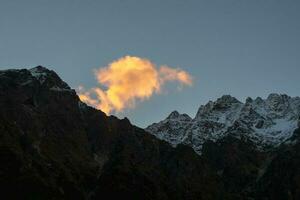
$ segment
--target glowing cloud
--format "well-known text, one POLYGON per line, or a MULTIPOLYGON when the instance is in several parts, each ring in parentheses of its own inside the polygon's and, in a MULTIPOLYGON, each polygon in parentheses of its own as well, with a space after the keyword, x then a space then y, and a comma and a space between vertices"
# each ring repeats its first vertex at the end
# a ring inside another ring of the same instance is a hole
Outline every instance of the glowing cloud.
POLYGON ((111 63, 106 67, 94 71, 99 84, 103 85, 106 89, 104 90, 98 87, 85 90, 81 85, 78 90, 79 96, 82 101, 99 109, 108 114, 114 111, 119 112, 127 108, 132 108, 135 106, 136 100, 144 100, 150 98, 154 93, 158 93, 161 91, 161 87, 168 81, 177 81, 183 85, 192 85, 192 78, 188 73, 182 70, 171 68, 167 66, 162 66, 158 69, 152 62, 147 59, 130 56, 125 56, 111 63))

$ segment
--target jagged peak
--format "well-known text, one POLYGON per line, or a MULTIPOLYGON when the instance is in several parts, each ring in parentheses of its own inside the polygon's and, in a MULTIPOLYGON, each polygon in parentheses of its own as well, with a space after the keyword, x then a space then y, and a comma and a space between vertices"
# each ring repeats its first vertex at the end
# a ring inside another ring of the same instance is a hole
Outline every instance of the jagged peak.
POLYGON ((242 103, 234 97, 233 97, 230 95, 223 95, 223 96, 217 99, 216 103, 227 103, 231 104, 236 103, 242 103))
POLYGON ((188 120, 192 120, 192 119, 189 115, 185 114, 186 113, 181 114, 177 111, 176 110, 172 112, 171 112, 167 118, 165 119, 167 120, 171 120, 169 119, 173 120, 176 119, 185 121, 188 120))
POLYGON ((261 104, 265 102, 264 101, 261 97, 255 97, 257 98, 253 101, 257 104, 261 104))
POLYGON ((167 118, 167 119, 171 119, 178 118, 180 114, 179 113, 179 112, 175 110, 176 111, 172 111, 167 118))
POLYGON ((48 72, 52 71, 47 68, 43 66, 39 65, 30 69, 29 70, 29 71, 34 72, 48 72))
POLYGON ((248 104, 249 104, 253 103, 253 99, 251 97, 247 97, 245 103, 248 104))
POLYGON ((291 97, 285 94, 280 94, 272 93, 267 97, 266 101, 265 101, 269 108, 272 110, 276 112, 280 112, 284 111, 288 108, 290 103, 291 97))
POLYGON ((270 93, 267 98, 268 99, 279 98, 280 96, 280 94, 276 93, 270 93))
POLYGON ((45 81, 43 80, 45 79, 41 77, 44 77, 54 75, 54 76, 58 76, 54 71, 50 70, 47 68, 39 65, 39 66, 34 67, 30 69, 29 68, 29 72, 41 82, 45 81))
POLYGON ((287 100, 291 98, 291 97, 285 94, 272 93, 270 94, 269 94, 266 100, 269 101, 274 101, 287 100))
MULTIPOLYGON (((286 108, 280 108, 283 106, 287 108, 289 104, 293 104, 293 102, 299 102, 299 106, 300 104, 300 98, 298 97, 293 97, 293 98, 285 94, 282 94, 272 93, 265 99, 260 98, 262 97, 257 97, 254 99, 250 98, 252 97, 247 97, 244 104, 238 100, 230 95, 224 95, 216 100, 217 101, 210 101, 206 104, 200 106, 197 113, 195 118, 198 118, 208 113, 212 113, 212 112, 225 109, 227 110, 231 108, 233 104, 234 105, 238 104, 243 105, 243 104, 247 107, 259 107, 264 108, 264 106, 267 106, 267 108, 270 108, 276 111, 277 110, 284 109, 286 108)), ((299 108, 300 110, 300 105, 299 108)))
POLYGON ((234 105, 238 104, 242 104, 240 101, 230 95, 223 95, 215 101, 210 101, 206 104, 203 106, 202 104, 198 110, 195 119, 199 118, 203 117, 203 116, 211 113, 214 111, 222 110, 226 109, 226 110, 233 106, 234 105))

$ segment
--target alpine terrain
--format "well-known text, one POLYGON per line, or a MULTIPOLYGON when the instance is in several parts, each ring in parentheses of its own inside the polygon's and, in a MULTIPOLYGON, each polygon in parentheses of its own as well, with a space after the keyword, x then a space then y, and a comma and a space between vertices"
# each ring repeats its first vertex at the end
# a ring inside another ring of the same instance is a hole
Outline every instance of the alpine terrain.
POLYGON ((175 146, 178 144, 185 144, 191 146, 200 155, 203 144, 207 141, 217 141, 228 135, 249 140, 254 143, 259 150, 267 150, 276 147, 285 142, 288 143, 290 138, 293 134, 294 130, 298 127, 300 112, 300 97, 293 98, 286 95, 270 94, 266 100, 258 97, 254 100, 248 96, 245 103, 240 102, 235 98, 229 95, 225 95, 215 101, 210 101, 205 105, 200 107, 194 119, 185 114, 180 114, 175 110, 164 120, 158 123, 153 124, 145 129, 160 139, 164 140, 175 146))

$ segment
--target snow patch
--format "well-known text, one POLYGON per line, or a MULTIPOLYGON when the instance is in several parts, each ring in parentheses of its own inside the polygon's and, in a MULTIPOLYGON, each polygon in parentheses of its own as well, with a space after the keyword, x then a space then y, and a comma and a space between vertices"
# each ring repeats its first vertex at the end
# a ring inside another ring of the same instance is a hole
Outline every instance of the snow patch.
POLYGON ((42 85, 46 79, 47 75, 48 75, 46 71, 42 70, 42 68, 38 67, 34 67, 36 68, 33 68, 29 70, 32 76, 36 78, 42 85))

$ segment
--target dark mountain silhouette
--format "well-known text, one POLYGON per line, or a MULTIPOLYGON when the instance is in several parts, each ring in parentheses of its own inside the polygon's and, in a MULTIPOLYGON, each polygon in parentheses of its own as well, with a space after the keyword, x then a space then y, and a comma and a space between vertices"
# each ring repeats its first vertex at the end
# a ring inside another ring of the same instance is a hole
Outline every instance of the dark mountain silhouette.
POLYGON ((159 139, 139 128, 131 124, 127 118, 121 120, 113 116, 107 116, 102 112, 88 106, 80 101, 75 91, 62 81, 56 73, 43 67, 39 66, 30 70, 25 69, 0 71, 0 191, 1 199, 139 199, 239 199, 300 199, 300 156, 299 129, 297 129, 289 141, 270 151, 259 151, 251 140, 233 137, 229 134, 218 141, 206 141, 202 147, 202 154, 198 155, 191 147, 181 144, 174 148, 168 143, 159 139))

